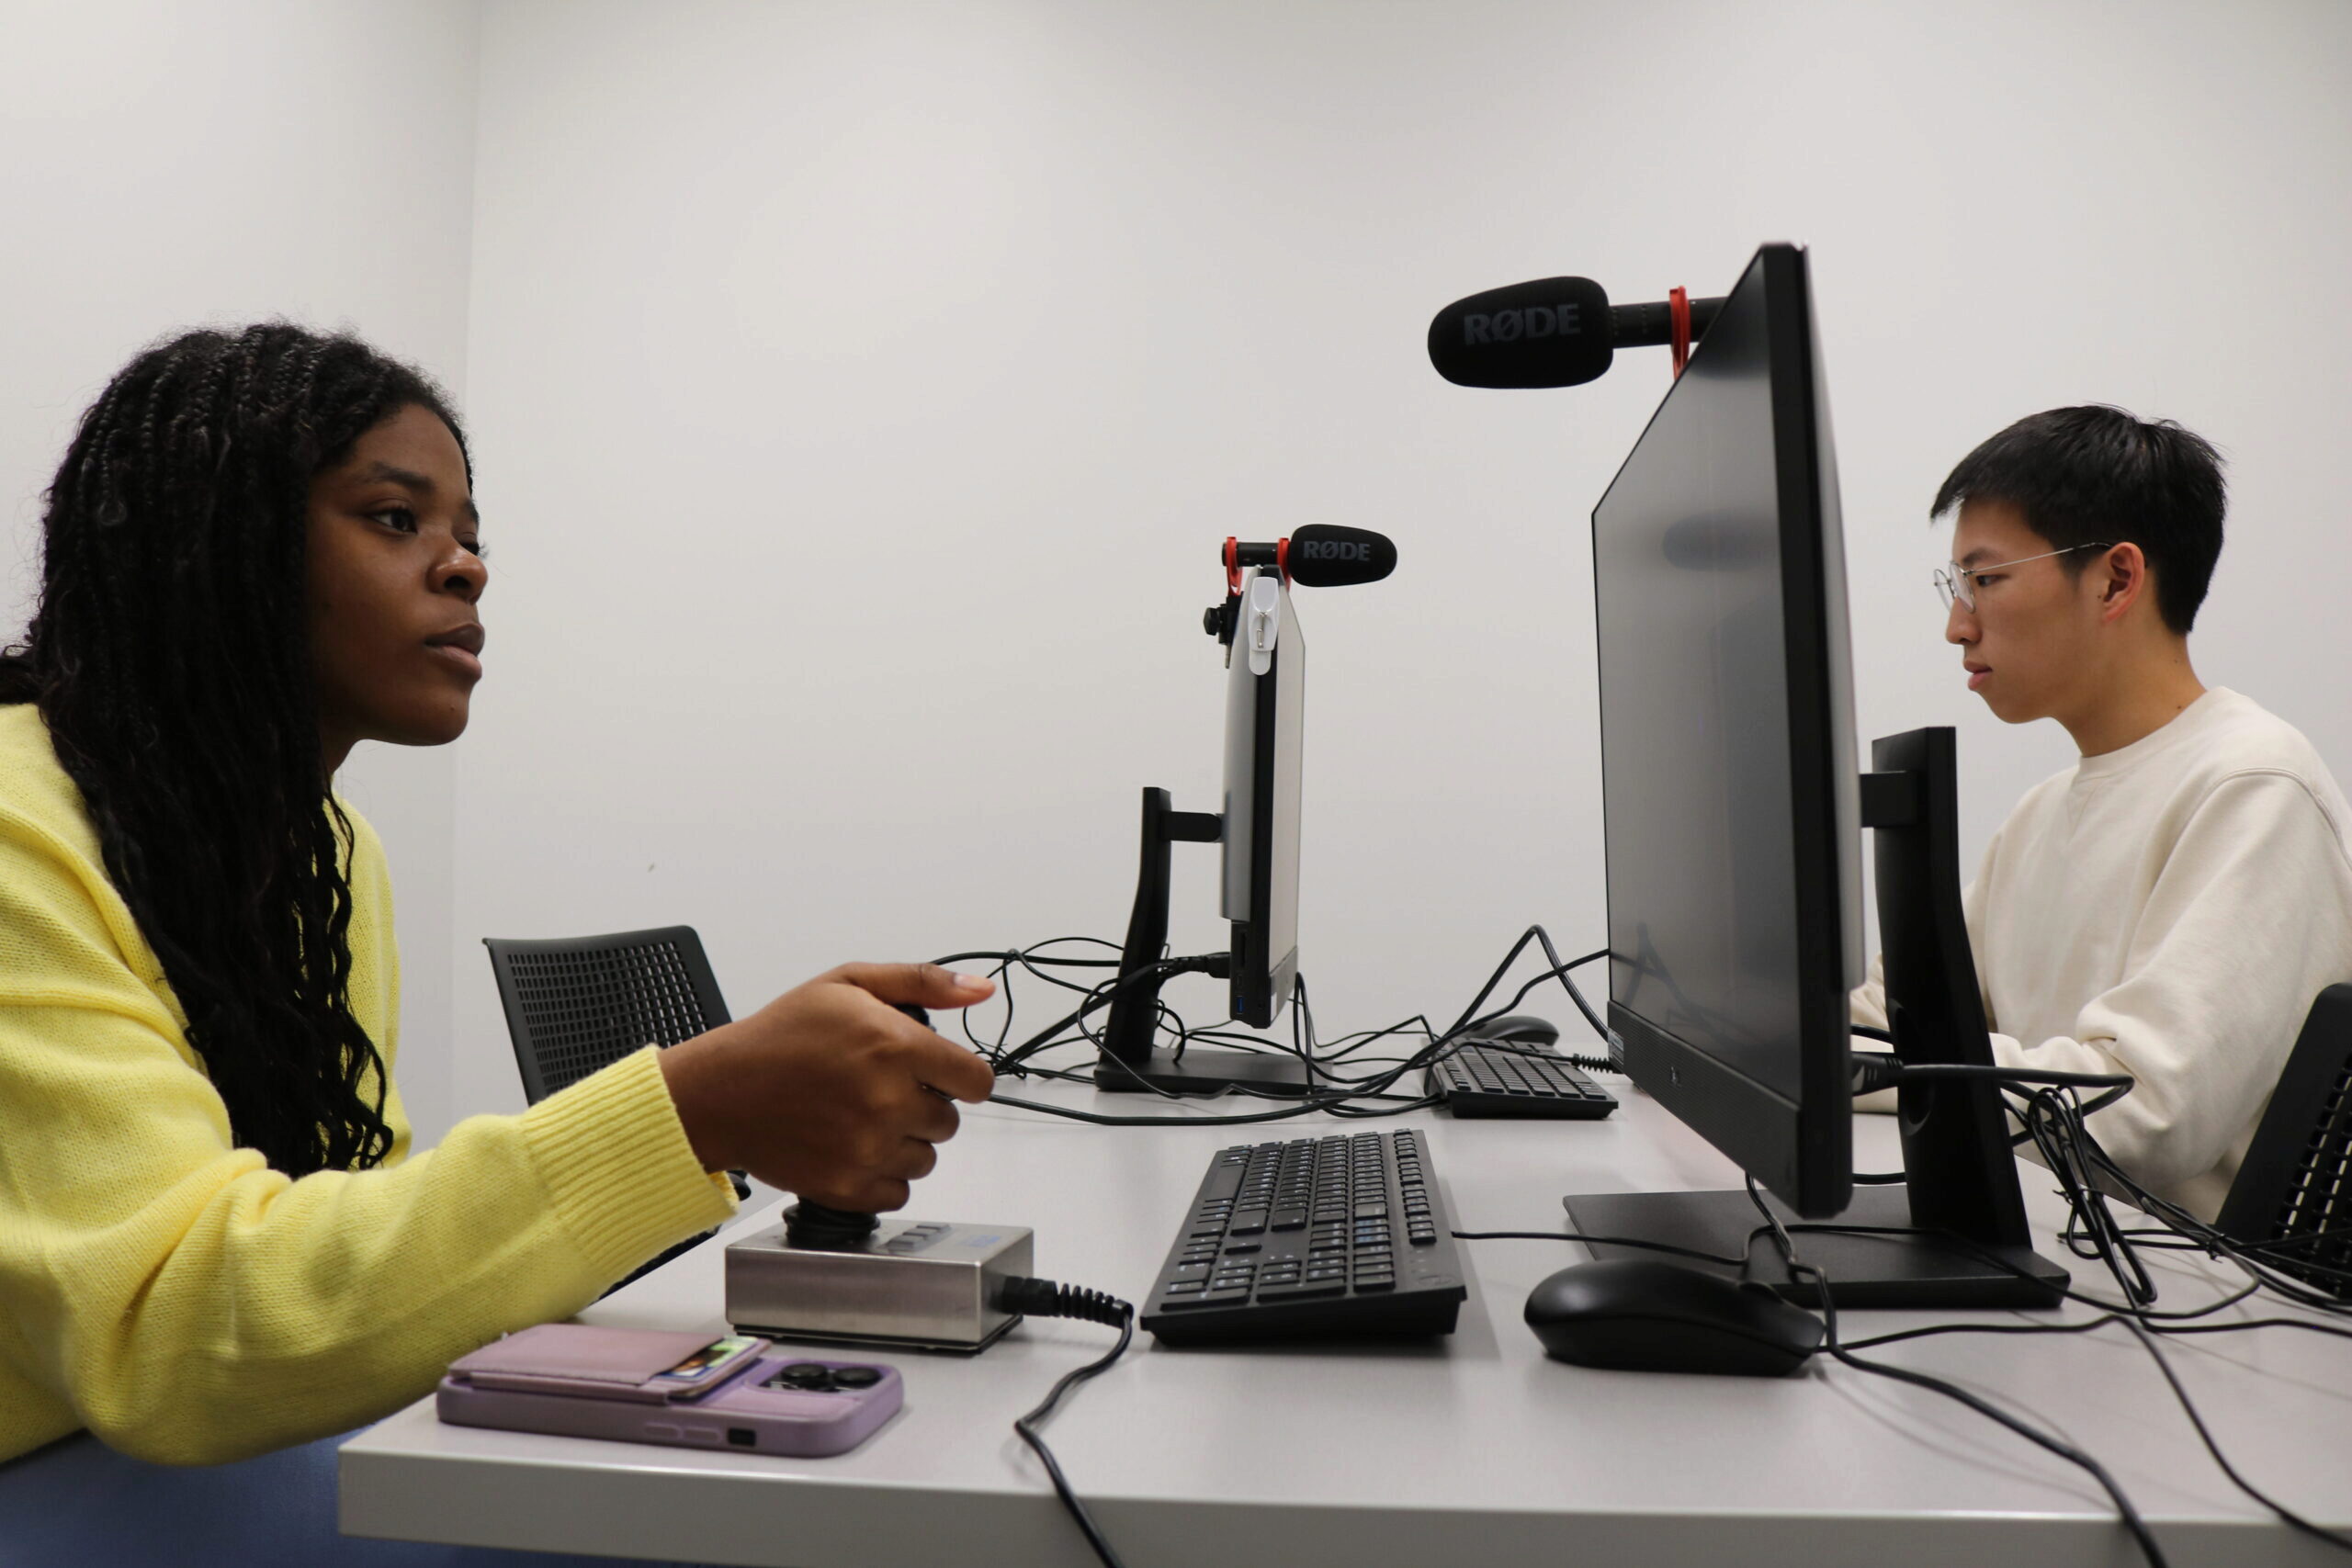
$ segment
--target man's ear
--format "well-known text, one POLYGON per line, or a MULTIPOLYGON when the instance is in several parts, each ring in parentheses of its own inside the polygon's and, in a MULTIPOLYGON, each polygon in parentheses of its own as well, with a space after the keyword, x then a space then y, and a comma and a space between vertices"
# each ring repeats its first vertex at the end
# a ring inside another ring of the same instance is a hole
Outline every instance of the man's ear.
POLYGON ((2112 546, 2086 570, 2093 576, 2099 599, 2099 621, 2105 625, 2120 619, 2151 591, 2148 564, 2139 545, 2127 542, 2112 546))

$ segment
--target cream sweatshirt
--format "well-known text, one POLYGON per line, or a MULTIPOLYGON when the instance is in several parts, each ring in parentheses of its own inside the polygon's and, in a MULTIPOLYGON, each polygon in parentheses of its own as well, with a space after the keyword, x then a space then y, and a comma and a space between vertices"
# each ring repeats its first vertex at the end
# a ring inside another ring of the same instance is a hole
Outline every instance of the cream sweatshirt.
MULTIPOLYGON (((2001 1065, 2134 1076, 2134 1090, 2089 1122, 2103 1148, 2149 1190, 2209 1220, 2217 1215, 2311 1005, 2321 989, 2352 976, 2352 807, 2304 736, 2245 696, 2214 687, 2159 730, 2125 748, 2083 761, 2030 790, 1993 838, 1962 901, 1996 1058, 2001 1065)), ((1854 1021, 1885 1027, 1883 965, 1874 959, 1869 980, 1854 993, 1854 1021)))

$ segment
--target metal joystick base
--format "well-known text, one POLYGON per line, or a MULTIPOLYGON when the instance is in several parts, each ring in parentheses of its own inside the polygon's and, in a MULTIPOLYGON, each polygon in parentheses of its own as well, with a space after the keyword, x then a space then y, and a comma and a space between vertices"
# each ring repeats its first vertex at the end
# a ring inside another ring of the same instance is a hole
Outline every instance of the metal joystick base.
POLYGON ((782 1224, 726 1247, 726 1316, 739 1331, 794 1342, 975 1353, 993 1342, 1021 1319, 1000 1304, 1005 1280, 1033 1274, 1034 1237, 1029 1228, 914 1221, 839 1210, 803 1200, 786 1212, 782 1224))

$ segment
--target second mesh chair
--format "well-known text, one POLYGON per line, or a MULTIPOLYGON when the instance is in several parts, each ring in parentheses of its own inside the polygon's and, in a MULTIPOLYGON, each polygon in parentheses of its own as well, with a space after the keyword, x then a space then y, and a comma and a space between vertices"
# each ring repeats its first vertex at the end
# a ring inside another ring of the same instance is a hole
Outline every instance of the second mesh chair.
POLYGON ((2218 1228, 2239 1242, 2260 1248, 2269 1264, 2345 1301, 2352 1301, 2352 983, 2330 986, 2316 998, 2218 1217, 2218 1228))
MULTIPOLYGON (((691 927, 681 926, 587 937, 545 940, 485 939, 527 1100, 533 1104, 650 1043, 667 1048, 730 1021, 698 935, 691 927)), ((688 1238, 628 1276, 631 1280, 706 1239, 716 1231, 688 1238)), ((749 1185, 741 1172, 730 1172, 739 1198, 749 1197, 749 1185)))

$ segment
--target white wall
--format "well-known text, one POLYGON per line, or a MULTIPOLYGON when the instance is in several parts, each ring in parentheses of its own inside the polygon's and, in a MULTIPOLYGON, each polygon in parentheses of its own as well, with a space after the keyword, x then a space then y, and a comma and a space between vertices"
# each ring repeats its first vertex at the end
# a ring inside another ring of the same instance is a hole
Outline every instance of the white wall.
MULTIPOLYGON (((463 389, 478 15, 475 0, 403 0, 397 5, 300 0, 0 0, 0 505, 7 530, 0 628, 14 637, 39 586, 40 498, 82 411, 139 346, 183 327, 282 316, 320 327, 347 326, 463 389)), ((398 1076, 424 1143, 455 1119, 450 1021, 452 754, 367 747, 355 755, 343 781, 382 831, 399 886, 407 1014, 398 1076)))
MULTIPOLYGON (((38 494, 84 403, 139 344, 176 326, 277 313, 356 328, 465 394, 494 556, 489 665, 471 736, 441 753, 361 752, 348 776, 394 856, 410 987, 401 1076, 423 1133, 521 1100, 479 938, 696 923, 739 1010, 834 961, 1121 931, 1132 883, 1136 790, 1161 784, 1192 809, 1214 804, 1221 680, 1196 614, 1218 593, 1215 542, 1338 520, 1391 532, 1406 562, 1389 584, 1300 596, 1315 652, 1303 936, 1327 1031, 1453 1007, 1529 919, 1594 946, 1602 918, 1586 513, 1668 382, 1664 352, 1630 355, 1602 383, 1552 394, 1468 393, 1438 381, 1419 349, 1429 313, 1471 288, 1561 271, 1600 277, 1622 300, 1722 290, 1760 239, 1812 244, 1844 476, 1863 733, 1958 723, 1972 852, 2021 789, 2068 757, 2054 728, 2002 728, 1962 692, 1925 572, 1943 554, 1921 513, 1952 460, 2021 412, 2094 398, 2184 420, 2233 457, 2233 536, 2197 642, 2202 669, 2287 714, 2352 777, 2342 596, 2352 559, 2330 461, 2352 416, 2346 376, 2352 14, 2333 4, 1970 6, 1453 4, 701 4, 0 0, 0 470, 13 626, 33 579, 38 494)), ((1216 946, 1212 850, 1182 847, 1174 940, 1216 946)))
MULTIPOLYGON (((1723 291, 1761 239, 1812 245, 1843 472, 1863 736, 1933 722, 1961 726, 1970 856, 2021 789, 2071 756, 2055 727, 2005 730, 1967 696, 1926 573, 1945 553, 1923 515, 1939 479, 1973 444, 2023 412, 2092 399, 2184 420, 2233 457, 2232 541, 2197 645, 2204 671, 2285 713, 2352 777, 2341 599, 2352 565, 2333 467, 2352 408, 2345 374, 2352 14, 2335 5, 1854 5, 632 4, 495 0, 485 16, 469 378, 494 560, 489 670, 459 765, 456 892, 460 1031, 477 1045, 502 1033, 476 938, 696 923, 739 1010, 831 962, 1120 931, 1132 884, 1137 787, 1214 806, 1221 680, 1196 616, 1219 592, 1216 542, 1341 521, 1392 533, 1405 562, 1389 584, 1300 597, 1314 651, 1302 946, 1327 1032, 1455 1007, 1518 928, 1539 917, 1574 947, 1599 945, 1603 914, 1586 513, 1668 381, 1664 352, 1632 355, 1602 383, 1552 394, 1468 393, 1438 381, 1419 343, 1430 311, 1470 289, 1555 272, 1593 275, 1623 300, 1723 291)), ((1211 851, 1179 847, 1178 950, 1216 946, 1211 851)), ((461 1058, 467 1107, 520 1103, 510 1069, 485 1048, 461 1058)))

